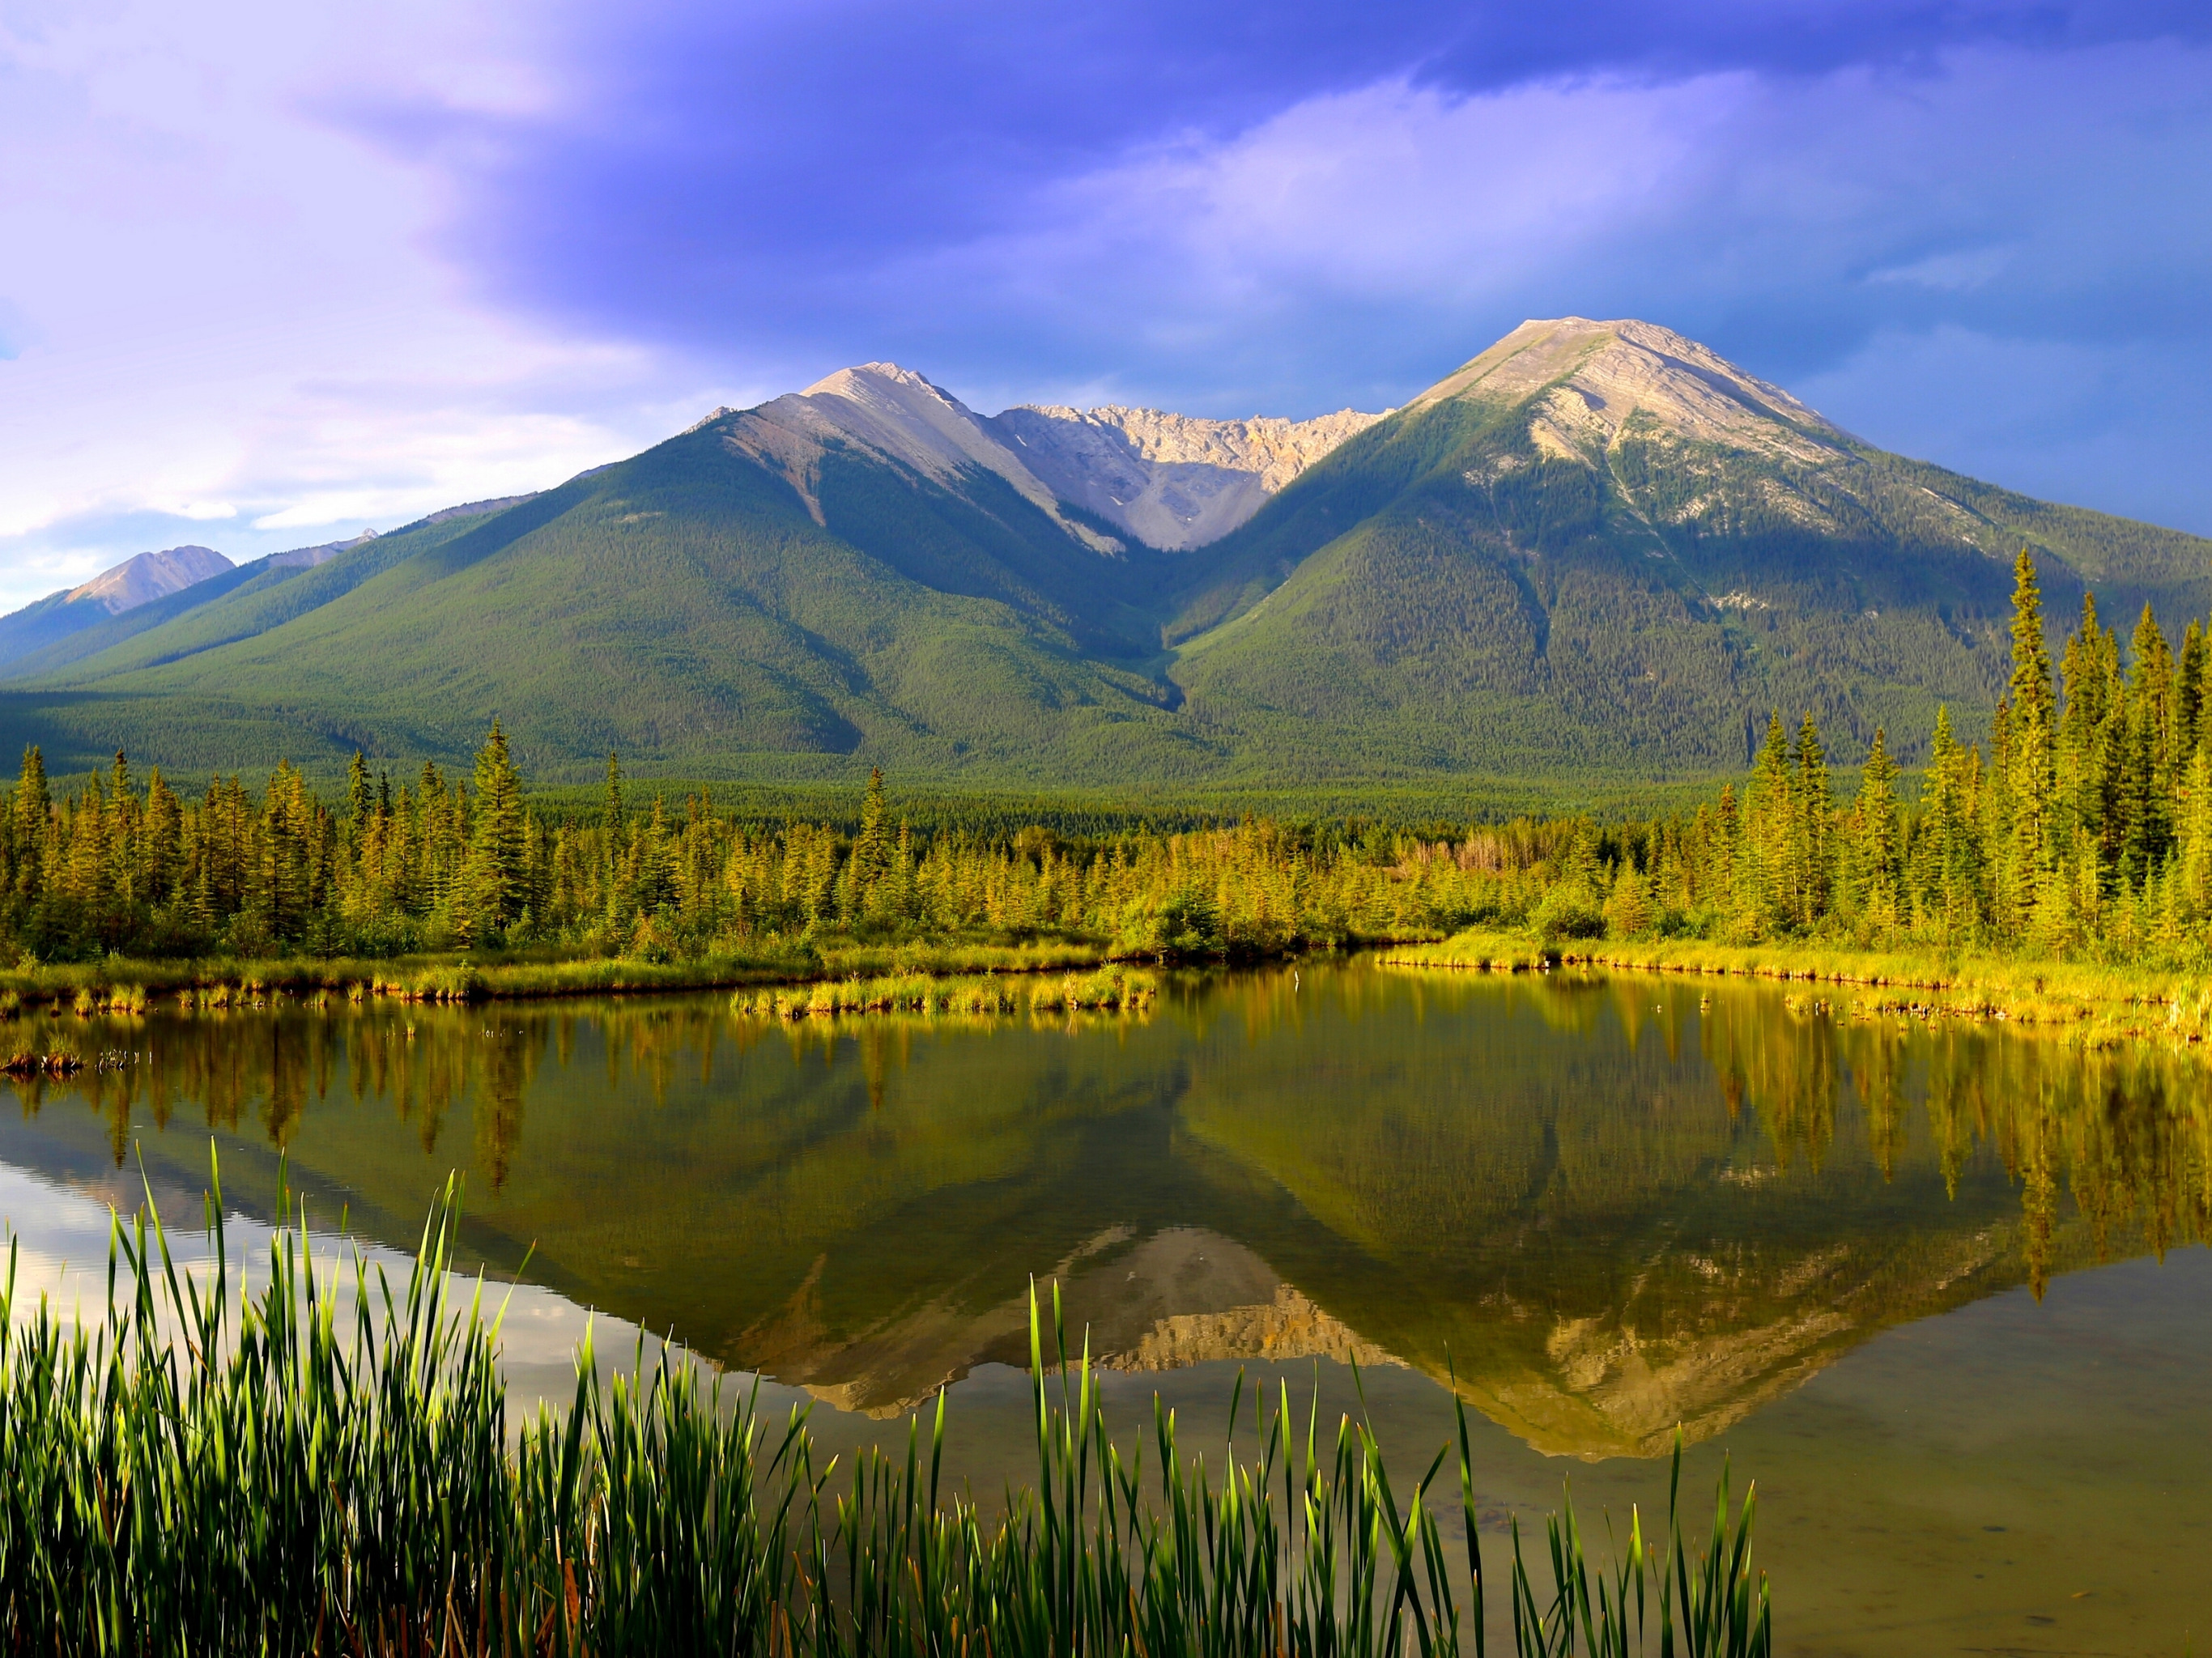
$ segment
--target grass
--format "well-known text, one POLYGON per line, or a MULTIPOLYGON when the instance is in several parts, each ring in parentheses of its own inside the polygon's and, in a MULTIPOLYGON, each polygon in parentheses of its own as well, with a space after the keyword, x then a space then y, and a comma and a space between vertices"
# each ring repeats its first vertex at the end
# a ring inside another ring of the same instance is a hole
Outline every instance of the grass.
POLYGON ((2194 971, 2055 962, 1959 951, 1875 950, 1808 940, 1737 946, 1698 940, 1581 940, 1546 945, 1525 935, 1472 929, 1437 944, 1394 947, 1382 958, 1390 965, 1516 972, 1576 964, 1638 971, 1743 976, 1862 987, 1874 993, 1853 998, 1853 1011, 1867 1015, 1897 1014, 1996 1020, 2051 1029, 2091 1047, 2149 1037, 2200 1042, 2212 1038, 2212 975, 2194 971))
POLYGON ((337 995, 356 1000, 372 995, 408 1001, 470 1001, 711 990, 894 975, 1032 974, 1099 966, 1107 957, 1103 947, 1079 942, 989 943, 951 940, 878 944, 847 941, 669 962, 594 956, 563 959, 542 950, 517 956, 454 952, 396 958, 137 960, 116 957, 87 964, 46 964, 0 972, 0 1018, 41 1001, 61 1011, 144 1013, 155 999, 173 999, 184 1011, 252 1005, 276 995, 337 995))
MULTIPOLYGON (((448 1297, 459 1206, 449 1182, 403 1285, 362 1259, 319 1267, 289 1200, 259 1293, 233 1286, 218 1187, 210 1196, 205 1280, 179 1270, 153 1206, 112 1232, 107 1311, 89 1327, 16 1302, 14 1246, 0 1302, 0 1646, 12 1652, 114 1654, 764 1655, 768 1658, 921 1655, 1297 1654, 1316 1658, 1437 1658, 1483 1648, 1485 1583, 1464 1410, 1455 1451, 1463 1562, 1447 1546, 1437 1518, 1448 1444, 1401 1504, 1369 1424, 1342 1418, 1331 1434, 1283 1391, 1250 1404, 1255 1455, 1231 1451, 1218 1476, 1177 1448, 1175 1416, 1155 1405, 1148 1442, 1126 1456, 1109 1430, 1087 1351, 1071 1359, 1055 1292, 1049 1320, 1030 1302, 1037 1478, 994 1512, 943 1488, 944 1395, 926 1441, 913 1418, 904 1454, 819 1465, 803 1412, 776 1424, 687 1360, 664 1358, 603 1383, 587 1338, 566 1414, 540 1411, 511 1433, 496 1354, 499 1315, 448 1297), (351 1278, 350 1318, 340 1317, 339 1278, 351 1278)), ((1731 1517, 1723 1477, 1711 1539, 1693 1561, 1671 1516, 1664 1550, 1651 1553, 1633 1512, 1626 1556, 1593 1570, 1570 1507, 1553 1517, 1534 1571, 1514 1529, 1507 1578, 1516 1655, 1767 1655, 1772 1643, 1766 1584, 1752 1565, 1753 1499, 1731 1517)), ((1243 1422, 1241 1376, 1230 1420, 1243 1422)))
POLYGON ((738 990, 731 998, 732 1011, 752 1017, 790 1020, 815 1017, 880 1013, 951 1015, 1039 1014, 1097 1011, 1139 1011, 1157 1000, 1160 983, 1155 975, 1111 966, 1089 974, 932 977, 920 973, 823 981, 783 989, 738 990))

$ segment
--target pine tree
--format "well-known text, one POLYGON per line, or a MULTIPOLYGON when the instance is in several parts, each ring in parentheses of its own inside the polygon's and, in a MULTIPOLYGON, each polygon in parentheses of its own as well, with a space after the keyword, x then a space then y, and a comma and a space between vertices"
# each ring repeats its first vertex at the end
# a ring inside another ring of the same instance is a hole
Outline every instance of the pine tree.
POLYGON ((364 754, 357 748, 349 763, 347 788, 349 825, 354 835, 358 837, 364 830, 374 805, 364 754))
POLYGON ((1887 752, 1885 731, 1877 726, 1853 812, 1854 860, 1862 884, 1861 902, 1869 924, 1879 932, 1886 932, 1896 927, 1900 918, 1899 897, 1903 877, 1901 823, 1895 788, 1898 768, 1887 752))
POLYGON ((2056 703, 2039 585, 2031 555, 2024 547, 2016 561, 2011 632, 2014 665, 2006 702, 2008 708, 2007 789, 2009 821, 2003 864, 2007 919, 2015 930, 2027 927, 2053 872, 2056 853, 2052 805, 2056 785, 2056 703))
POLYGON ((1832 790, 1824 751, 1812 714, 1808 711, 1802 719, 1796 743, 1791 817, 1792 859, 1796 921, 1809 929, 1828 912, 1831 879, 1830 829, 1833 810, 1832 790))
POLYGON ((495 718, 488 738, 475 759, 475 805, 471 850, 470 896, 476 920, 501 930, 518 919, 527 902, 526 842, 520 774, 514 767, 500 720, 495 718))
POLYGON ((872 768, 863 803, 860 827, 851 857, 858 906, 865 912, 873 912, 889 873, 893 848, 883 776, 879 767, 872 768))
POLYGON ((2202 623, 2193 619, 2187 624, 2177 662, 2174 694, 2174 769, 2177 776, 2185 773, 2200 743, 2204 708, 2204 679, 2207 664, 2205 636, 2202 623))
POLYGON ((43 894, 46 883, 46 845, 52 805, 41 749, 34 744, 26 749, 11 806, 17 849, 16 891, 26 902, 34 902, 43 894))

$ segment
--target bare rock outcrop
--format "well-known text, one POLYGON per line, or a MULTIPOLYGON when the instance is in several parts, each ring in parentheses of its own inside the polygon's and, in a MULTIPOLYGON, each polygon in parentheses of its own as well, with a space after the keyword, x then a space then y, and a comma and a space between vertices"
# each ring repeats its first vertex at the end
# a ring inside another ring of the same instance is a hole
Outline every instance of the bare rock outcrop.
POLYGON ((991 422, 1031 471, 1063 499, 1157 547, 1176 551, 1207 544, 1241 525, 1271 496, 1346 440, 1383 417, 1347 410, 1303 422, 1261 416, 1243 420, 1209 420, 1154 410, 1109 405, 1085 410, 1054 405, 1022 405, 1007 410, 991 422))

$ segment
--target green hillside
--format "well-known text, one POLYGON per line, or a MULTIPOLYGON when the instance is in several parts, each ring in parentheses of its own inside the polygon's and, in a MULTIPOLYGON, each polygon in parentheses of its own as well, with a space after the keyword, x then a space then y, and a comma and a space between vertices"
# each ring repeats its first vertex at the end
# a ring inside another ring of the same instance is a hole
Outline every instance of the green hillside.
POLYGON ((834 457, 819 483, 827 525, 817 525, 786 483, 750 459, 729 453, 709 427, 476 522, 382 539, 280 586, 233 596, 9 691, 3 720, 73 764, 118 747, 184 767, 264 764, 280 753, 311 764, 362 747, 380 758, 467 754, 493 711, 503 717, 525 761, 550 777, 620 749, 630 764, 713 777, 867 755, 914 772, 1042 777, 1196 776, 1212 758, 1170 711, 1175 688, 1141 670, 1158 652, 1156 627, 1133 607, 1146 556, 1115 562, 1081 550, 1030 503, 973 480, 977 501, 858 457, 834 457))
POLYGON ((954 788, 1280 792, 1339 800, 1444 788, 1526 799, 1532 786, 1577 793, 1710 776, 1743 766, 1771 708, 1812 710, 1848 764, 1881 725, 1911 763, 1946 701, 1960 729, 1982 729, 2006 674, 2010 558, 2034 548, 2055 624, 2093 587, 2109 616, 2154 604, 2171 631, 2212 606, 2212 542, 2026 498, 1869 447, 1691 342, 1644 324, 1528 324, 1411 405, 1344 443, 1224 539, 1190 553, 1095 550, 1004 474, 963 463, 923 472, 862 440, 727 413, 641 455, 494 513, 410 526, 312 569, 264 570, 210 596, 191 588, 16 664, 0 697, 0 743, 40 742, 64 770, 125 749, 176 769, 264 768, 282 755, 327 774, 356 747, 397 766, 465 756, 497 713, 535 777, 583 782, 615 748, 635 774, 805 786, 881 764, 908 781, 954 788))

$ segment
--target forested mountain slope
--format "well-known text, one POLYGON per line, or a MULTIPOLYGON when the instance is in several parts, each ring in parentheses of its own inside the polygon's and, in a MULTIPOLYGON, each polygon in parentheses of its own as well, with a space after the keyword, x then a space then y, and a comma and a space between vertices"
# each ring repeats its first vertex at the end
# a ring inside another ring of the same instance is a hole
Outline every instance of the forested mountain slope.
POLYGON ((1649 324, 1571 319, 1527 324, 1395 416, 1349 440, 1194 566, 1167 626, 1180 651, 1175 675, 1224 748, 1276 768, 1358 747, 1380 770, 1666 775, 1742 766, 1771 707, 1812 711, 1847 756, 1861 752, 1879 724, 1912 760, 1943 701, 1969 726, 1984 722, 2006 677, 2010 558, 2027 544, 2043 568, 2054 618, 2067 620, 2087 581, 2113 615, 2154 602, 2172 629, 2212 605, 2212 542, 2034 501, 1871 448, 1691 341, 1649 324))
POLYGON ((279 753, 319 765, 361 746, 379 757, 464 755, 480 739, 481 709, 495 709, 534 764, 603 764, 605 754, 714 776, 793 758, 842 767, 861 750, 915 772, 995 768, 1000 774, 1194 775, 1207 761, 1169 709, 1179 694, 1143 665, 1160 655, 1157 625, 1139 604, 1164 557, 1073 527, 994 472, 948 466, 941 482, 860 444, 832 438, 785 470, 792 452, 763 459, 757 415, 725 415, 642 454, 483 519, 374 541, 330 565, 140 635, 9 695, 22 733, 87 756, 117 746, 182 766, 250 764, 279 753))
POLYGON ((194 544, 137 555, 75 588, 52 593, 0 619, 0 665, 18 661, 45 647, 179 591, 232 573, 232 562, 214 550, 194 544))
POLYGON ((1771 708, 1813 711, 1848 762, 1880 724, 1910 762, 1944 701, 1961 729, 1980 729, 2004 679, 2012 556, 2033 548, 2057 623, 2090 585, 2110 616, 2154 603, 2171 630, 2212 604, 2212 542, 2030 500, 1871 448, 1693 343, 1650 324, 1571 319, 1527 324, 1406 407, 1376 422, 1193 423, 1139 411, 1023 410, 987 420, 906 370, 870 364, 748 411, 722 410, 681 436, 536 497, 366 542, 312 569, 260 569, 206 602, 174 593, 18 665, 0 699, 0 741, 40 741, 62 768, 125 749, 175 768, 262 767, 281 754, 326 771, 357 746, 396 764, 466 755, 497 713, 537 777, 581 779, 617 748, 632 768, 696 777, 840 777, 871 763, 951 784, 1182 788, 1691 778, 1741 768, 1771 708), (1253 514, 1209 544, 1170 552, 1145 544, 1129 525, 1168 522, 1167 492, 1212 478, 1180 525, 1253 514), (1137 485, 1159 497, 1110 519, 1074 496, 1127 507, 1137 485))

